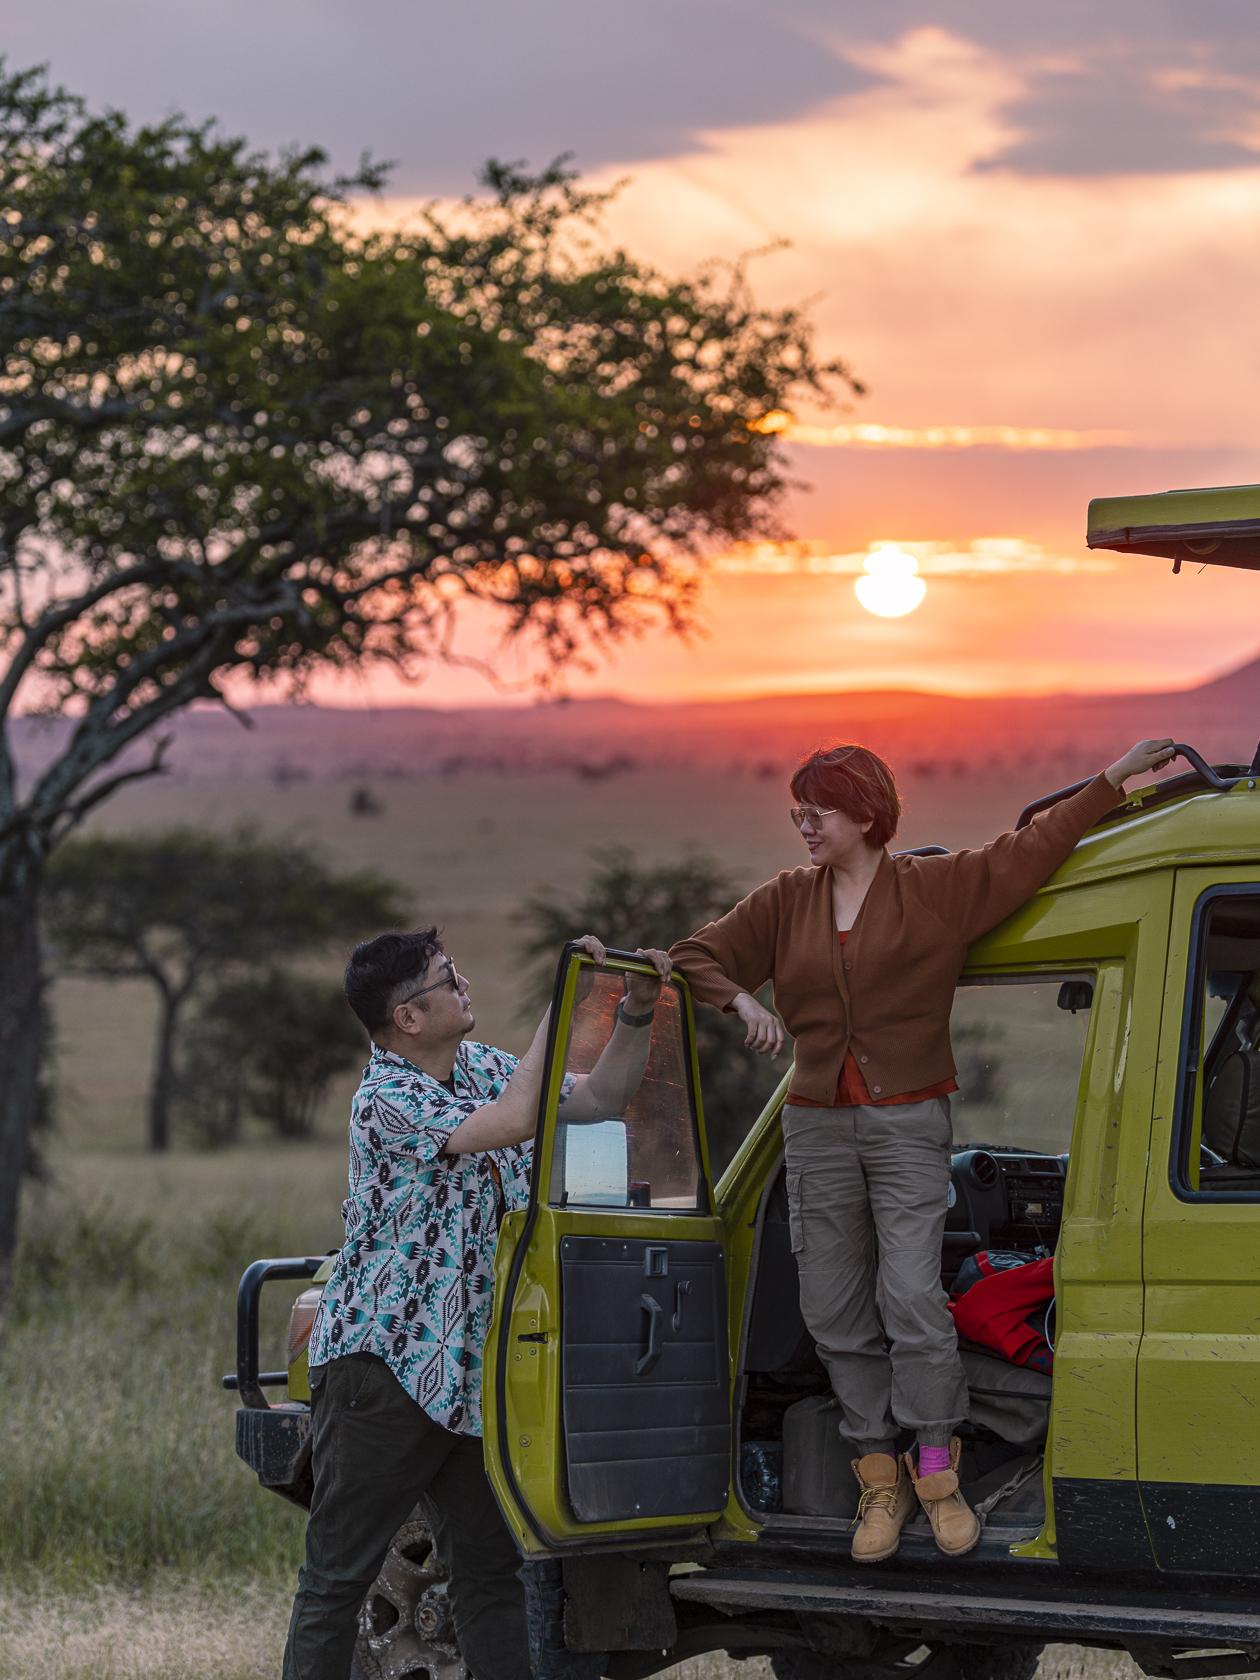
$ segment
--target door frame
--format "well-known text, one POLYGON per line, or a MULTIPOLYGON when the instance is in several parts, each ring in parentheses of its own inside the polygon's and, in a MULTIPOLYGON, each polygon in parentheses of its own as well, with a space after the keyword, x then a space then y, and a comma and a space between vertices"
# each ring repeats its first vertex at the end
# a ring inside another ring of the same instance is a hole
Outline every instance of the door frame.
MULTIPOLYGON (((702 1538, 720 1513, 589 1523, 577 1534, 553 1534, 537 1516, 519 1477, 514 1453, 537 1450, 532 1435, 520 1436, 510 1447, 511 1355, 523 1336, 529 1338, 526 1355, 538 1360, 535 1417, 557 1505, 564 1490, 563 1398, 559 1243, 564 1235, 594 1234, 638 1238, 655 1231, 664 1239, 716 1242, 727 1258, 726 1230, 718 1212, 704 1124, 690 989, 681 975, 666 982, 679 992, 685 1073, 697 1154, 697 1209, 553 1207, 547 1199, 552 1181, 557 1113, 565 1073, 562 1046, 567 1046, 576 1003, 576 987, 581 970, 652 973, 652 966, 632 952, 609 947, 610 964, 602 969, 571 941, 562 951, 553 991, 527 1208, 507 1214, 501 1225, 496 1253, 493 1315, 483 1370, 483 1426, 487 1474, 521 1552, 536 1556, 672 1547, 702 1538), (544 1280, 526 1276, 541 1233, 549 1237, 544 1280), (552 1341, 552 1361, 538 1356, 552 1341), (521 1307, 523 1284, 533 1299, 521 1307), (516 1329, 516 1319, 527 1320, 530 1328, 516 1329)), ((729 1414, 732 1357, 727 1337, 725 1384, 729 1414)), ((729 1321, 729 1268, 723 1268, 727 1298, 722 1310, 729 1321)))

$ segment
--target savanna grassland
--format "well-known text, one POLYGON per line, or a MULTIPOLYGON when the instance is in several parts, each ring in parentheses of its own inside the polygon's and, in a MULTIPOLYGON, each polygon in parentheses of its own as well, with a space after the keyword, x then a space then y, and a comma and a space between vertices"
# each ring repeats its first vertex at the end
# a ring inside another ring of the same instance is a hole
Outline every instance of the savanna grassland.
MULTIPOLYGON (((257 1680, 276 1674, 303 1528, 299 1512, 260 1490, 233 1453, 234 1398, 218 1386, 233 1357, 235 1283, 247 1261, 264 1254, 323 1252, 339 1241, 345 1158, 342 1130, 352 1074, 331 1092, 314 1142, 284 1146, 257 1136, 210 1154, 183 1136, 164 1159, 143 1153, 143 1103, 151 1043, 152 1001, 144 985, 64 979, 55 984, 57 1125, 46 1145, 48 1179, 29 1188, 16 1292, 0 1355, 7 1435, 0 1499, 0 1678, 54 1680, 148 1675, 197 1680, 257 1680)), ((317 845, 337 864, 375 866, 408 885, 418 921, 436 920, 471 984, 480 1035, 518 1048, 528 1036, 515 914, 531 891, 576 889, 600 850, 625 845, 646 863, 690 849, 713 855, 747 886, 801 860, 778 780, 714 770, 629 772, 592 782, 566 773, 394 776, 371 781, 382 810, 369 818, 349 814, 350 778, 313 769, 303 780, 173 778, 134 788, 99 815, 99 827, 117 830, 188 823, 223 829, 243 820, 317 845)), ((1014 787, 1009 776, 929 772, 907 780, 903 843, 967 844, 1009 825, 1023 801, 1057 779, 1014 787)), ((279 1362, 288 1292, 277 1285, 264 1329, 263 1366, 279 1362)), ((1046 1661, 1055 1674, 1109 1672, 1110 1663, 1062 1650, 1046 1661)), ((335 976, 345 953, 329 951, 325 967, 335 976)))

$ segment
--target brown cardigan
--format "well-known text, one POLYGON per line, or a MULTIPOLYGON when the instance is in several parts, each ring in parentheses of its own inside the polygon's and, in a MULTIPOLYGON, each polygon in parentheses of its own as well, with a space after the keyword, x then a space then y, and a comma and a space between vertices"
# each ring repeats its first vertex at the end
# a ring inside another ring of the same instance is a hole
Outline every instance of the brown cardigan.
POLYGON ((821 1104, 832 1104, 846 1053, 852 1048, 872 1096, 924 1089, 955 1074, 948 1026, 956 985, 969 945, 1015 911, 1047 880, 1093 823, 1119 803, 1123 797, 1101 773, 1086 788, 982 848, 934 856, 883 855, 844 948, 836 938, 829 868, 803 867, 782 872, 718 919, 673 946, 669 955, 699 1000, 726 1010, 740 992, 753 993, 773 979, 775 1004, 795 1042, 794 1092, 821 1104))

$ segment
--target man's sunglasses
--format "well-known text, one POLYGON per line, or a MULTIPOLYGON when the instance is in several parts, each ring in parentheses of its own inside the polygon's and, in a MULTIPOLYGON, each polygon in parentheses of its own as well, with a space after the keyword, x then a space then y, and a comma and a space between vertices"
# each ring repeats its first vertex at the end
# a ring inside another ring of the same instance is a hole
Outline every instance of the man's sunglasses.
POLYGON ((448 957, 445 961, 446 972, 442 979, 423 987, 400 1000, 394 1007, 413 1001, 435 990, 449 987, 457 992, 459 988, 459 977, 452 959, 448 957))

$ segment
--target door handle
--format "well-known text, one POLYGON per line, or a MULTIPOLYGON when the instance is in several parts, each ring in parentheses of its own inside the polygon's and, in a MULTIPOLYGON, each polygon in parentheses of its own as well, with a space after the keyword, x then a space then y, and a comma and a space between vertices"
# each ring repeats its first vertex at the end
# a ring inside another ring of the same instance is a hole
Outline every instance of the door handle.
POLYGON ((646 1349, 635 1365, 635 1376, 642 1376, 656 1363, 660 1355, 659 1322, 663 1309, 658 1301, 645 1292, 641 1297, 641 1307, 648 1315, 646 1349))
POLYGON ((689 1295, 691 1288, 690 1280, 681 1280, 676 1284, 675 1307, 671 1322, 671 1328, 676 1333, 681 1330, 683 1321, 683 1309, 685 1298, 689 1295))

